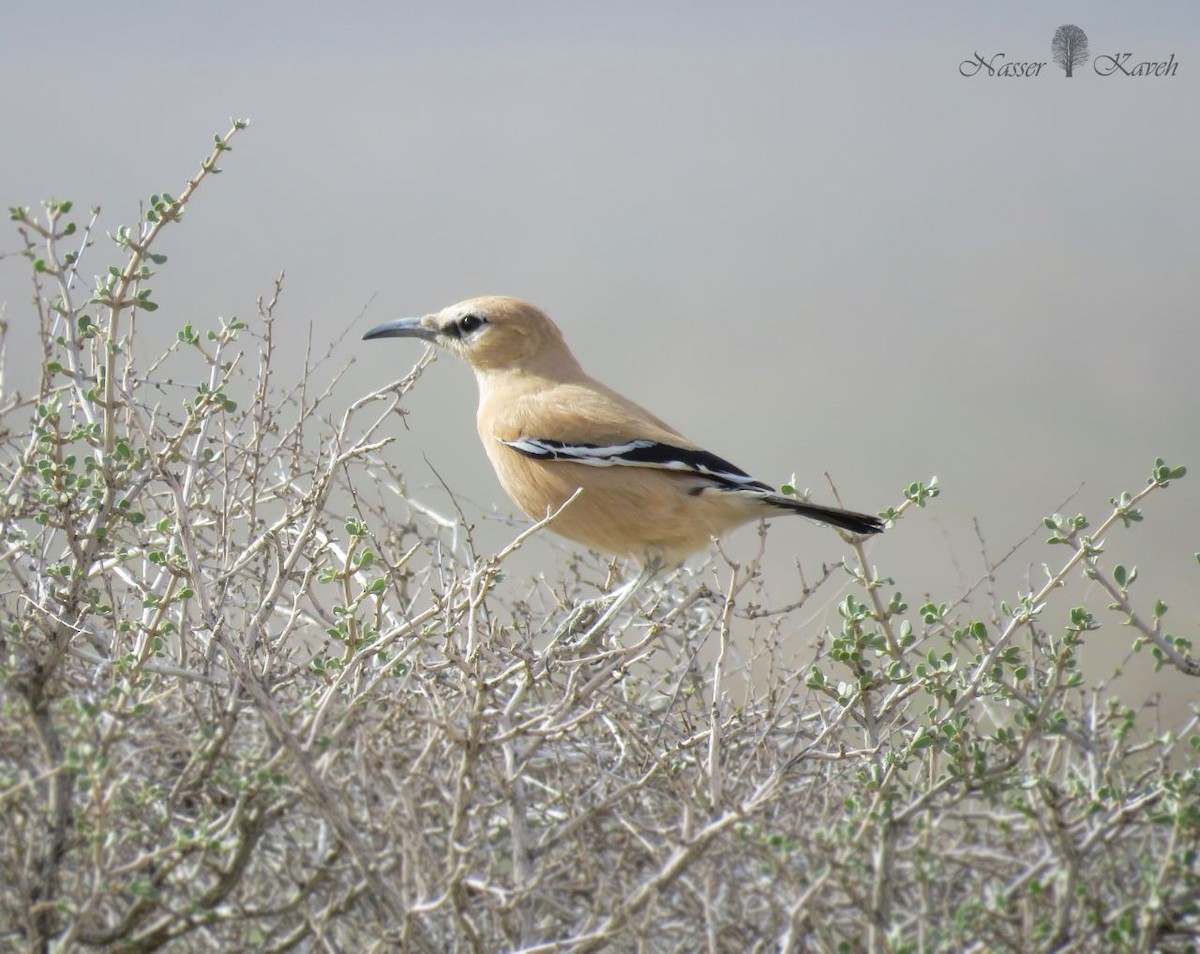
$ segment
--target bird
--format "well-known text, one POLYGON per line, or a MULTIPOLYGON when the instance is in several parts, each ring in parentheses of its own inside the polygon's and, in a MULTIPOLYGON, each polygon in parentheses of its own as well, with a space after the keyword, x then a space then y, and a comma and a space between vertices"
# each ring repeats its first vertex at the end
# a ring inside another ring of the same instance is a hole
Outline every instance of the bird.
POLYGON ((589 636, 605 625, 635 592, 665 569, 673 569, 717 538, 750 521, 793 513, 861 535, 879 534, 886 524, 877 516, 818 504, 786 495, 690 440, 643 407, 589 376, 570 350, 559 327, 541 310, 520 298, 485 296, 467 299, 422 317, 393 319, 366 331, 363 340, 410 336, 436 345, 463 360, 475 373, 479 394, 476 428, 499 482, 518 508, 535 521, 554 514, 548 529, 586 548, 634 561, 640 569, 635 577, 608 597, 610 605, 589 631, 589 636))

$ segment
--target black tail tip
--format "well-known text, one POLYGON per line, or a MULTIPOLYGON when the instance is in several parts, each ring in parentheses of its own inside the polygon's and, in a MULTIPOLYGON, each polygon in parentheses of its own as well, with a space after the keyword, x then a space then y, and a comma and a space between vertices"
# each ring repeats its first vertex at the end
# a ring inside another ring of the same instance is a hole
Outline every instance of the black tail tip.
POLYGON ((842 526, 851 532, 863 535, 875 535, 883 532, 886 526, 885 521, 878 517, 865 514, 848 513, 842 526))

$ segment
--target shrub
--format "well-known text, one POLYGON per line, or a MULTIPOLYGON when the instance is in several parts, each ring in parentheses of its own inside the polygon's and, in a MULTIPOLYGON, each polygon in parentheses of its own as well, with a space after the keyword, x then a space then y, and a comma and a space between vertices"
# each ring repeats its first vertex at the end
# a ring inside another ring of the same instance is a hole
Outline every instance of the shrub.
MULTIPOLYGON (((508 558, 544 521, 486 558, 450 544, 455 521, 412 503, 384 454, 386 430, 429 358, 391 385, 337 409, 320 359, 284 376, 273 365, 282 279, 251 320, 182 327, 168 350, 147 363, 134 345, 150 310, 158 235, 178 221, 245 123, 235 122, 179 196, 153 195, 139 224, 113 234, 118 258, 85 296, 79 269, 100 253, 68 201, 12 211, 32 273, 42 356, 36 395, 0 394, 0 537, 4 566, 0 644, 0 937, 27 950, 250 950, 403 948, 409 950, 1183 950, 1194 944, 1200 879, 1195 720, 1180 734, 1149 733, 1122 701, 1082 680, 1077 663, 1102 619, 1053 599, 1077 570, 1096 582, 1158 665, 1200 674, 1190 643, 1166 632, 1164 606, 1135 599, 1136 571, 1109 560, 1105 549, 1182 470, 1158 460, 1140 492, 1119 495, 1094 530, 1083 516, 1046 518, 1051 543, 1067 555, 1041 586, 976 619, 958 599, 912 607, 856 545, 789 604, 773 606, 761 586, 761 554, 740 564, 717 555, 698 573, 672 575, 595 643, 553 635, 603 566, 583 557, 553 586, 499 586, 508 558), (849 583, 836 630, 806 634, 802 618, 835 578, 849 583), (786 648, 818 635, 825 649, 797 673, 786 648)), ((939 494, 936 481, 908 486, 889 518, 907 520, 939 494)))

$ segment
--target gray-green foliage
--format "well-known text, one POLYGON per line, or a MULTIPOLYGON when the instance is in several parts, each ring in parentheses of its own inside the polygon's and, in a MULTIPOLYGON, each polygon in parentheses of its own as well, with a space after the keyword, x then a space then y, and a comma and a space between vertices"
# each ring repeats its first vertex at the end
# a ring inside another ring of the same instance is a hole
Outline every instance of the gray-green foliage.
MULTIPOLYGON (((1066 554, 1040 585, 978 618, 959 597, 912 606, 857 545, 790 603, 774 607, 762 589, 759 556, 670 577, 596 645, 550 638, 573 604, 603 584, 607 570, 586 557, 569 562, 556 583, 501 581, 506 560, 530 535, 483 559, 458 540, 455 522, 410 501, 382 451, 390 425, 428 358, 392 385, 336 409, 320 362, 280 375, 273 364, 280 282, 255 319, 183 324, 164 355, 139 361, 134 340, 156 306, 148 283, 166 260, 153 249, 160 232, 177 221, 244 123, 234 123, 178 197, 154 194, 139 225, 114 232, 118 258, 85 293, 79 269, 102 253, 66 201, 11 212, 31 267, 42 354, 36 395, 0 394, 0 613, 0 942, 15 949, 214 950, 360 949, 463 950, 1185 950, 1194 945, 1200 884, 1197 735, 1156 734, 1122 701, 1084 682, 1078 664, 1101 625, 1193 678, 1200 673, 1190 640, 1166 631, 1166 607, 1110 551, 1142 517, 1141 502, 1185 474, 1159 460, 1142 490, 1118 495, 1094 531, 1085 516, 1049 516, 1049 557, 1066 554), (805 633, 802 622, 833 579, 846 583, 838 629, 805 633), (1061 584, 1082 572, 1107 593, 1111 615, 1055 601, 1061 584), (809 662, 796 657, 816 638, 824 649, 809 662)), ((906 521, 940 493, 936 481, 909 485, 887 518, 906 521)))

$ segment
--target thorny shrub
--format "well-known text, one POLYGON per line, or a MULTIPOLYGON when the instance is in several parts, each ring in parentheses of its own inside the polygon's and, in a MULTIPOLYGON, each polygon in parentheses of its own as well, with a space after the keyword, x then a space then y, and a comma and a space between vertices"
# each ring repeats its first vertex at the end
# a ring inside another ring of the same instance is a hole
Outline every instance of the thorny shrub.
MULTIPOLYGON (((138 226, 116 231, 117 262, 85 293, 79 268, 97 255, 92 222, 78 230, 67 201, 12 212, 32 274, 42 356, 36 395, 0 394, 0 608, 0 939, 15 950, 635 950, 1185 950, 1195 943, 1200 875, 1195 720, 1180 734, 1154 733, 1119 698, 1084 683, 1077 664, 1101 618, 1053 601, 1060 583, 1080 571, 1106 590, 1118 618, 1161 665, 1200 674, 1190 642, 1166 632, 1164 605, 1140 602, 1134 571, 1107 558, 1109 542, 1142 517, 1142 501, 1185 473, 1160 461, 1139 493, 1119 495, 1095 528, 1082 515, 1045 521, 1063 561, 1041 587, 974 619, 961 600, 912 607, 854 544, 788 605, 772 606, 762 590, 758 562, 715 559, 697 575, 671 576, 595 643, 553 636, 598 569, 586 556, 556 586, 496 587, 508 556, 536 527, 485 559, 448 544, 448 520, 412 504, 383 452, 387 428, 423 368, 338 410, 310 360, 300 380, 274 372, 279 284, 253 321, 181 328, 172 347, 150 364, 136 360, 135 337, 155 305, 148 282, 165 260, 154 251, 245 124, 236 122, 178 196, 152 195, 138 226), (848 582, 837 630, 802 634, 801 611, 831 578, 848 582), (823 648, 797 672, 783 647, 816 638, 823 648)), ((939 492, 936 481, 912 484, 888 518, 905 520, 939 492)))

